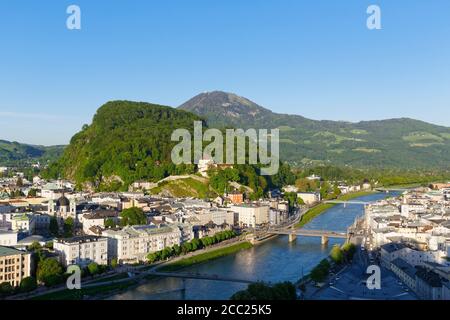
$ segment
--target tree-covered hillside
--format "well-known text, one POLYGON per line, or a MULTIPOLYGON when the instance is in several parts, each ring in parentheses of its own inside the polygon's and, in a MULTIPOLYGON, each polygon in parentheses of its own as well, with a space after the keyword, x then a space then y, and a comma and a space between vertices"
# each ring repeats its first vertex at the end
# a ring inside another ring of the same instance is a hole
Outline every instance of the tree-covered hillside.
POLYGON ((3 140, 0 140, 0 165, 7 166, 15 166, 29 162, 34 162, 39 161, 43 162, 55 160, 61 155, 64 148, 64 146, 55 146, 49 147, 24 144, 16 142, 11 142, 3 140))
POLYGON ((127 188, 129 184, 137 180, 144 179, 151 181, 157 181, 169 175, 175 174, 192 173, 195 166, 187 165, 174 166, 170 157, 172 148, 178 142, 171 142, 171 133, 177 128, 184 128, 193 131, 194 121, 201 119, 194 114, 164 106, 151 104, 126 101, 111 101, 99 108, 90 125, 85 125, 82 130, 74 136, 59 161, 50 166, 47 175, 54 177, 60 175, 74 180, 80 185, 87 183, 94 188, 101 190, 117 190, 127 188))

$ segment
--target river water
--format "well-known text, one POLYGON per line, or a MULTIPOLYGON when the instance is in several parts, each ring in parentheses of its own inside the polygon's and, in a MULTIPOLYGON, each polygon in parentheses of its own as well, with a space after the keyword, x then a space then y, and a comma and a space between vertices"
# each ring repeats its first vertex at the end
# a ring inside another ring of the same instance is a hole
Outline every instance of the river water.
MULTIPOLYGON (((298 237, 296 242, 288 243, 288 236, 280 236, 267 242, 244 251, 184 269, 183 272, 225 276, 243 279, 256 280, 268 282, 297 281, 301 276, 306 274, 324 258, 328 256, 331 247, 335 244, 342 244, 344 239, 330 239, 329 244, 325 246, 321 245, 321 238, 298 237)), ((204 280, 185 280, 184 285, 182 279, 164 278, 151 281, 120 294, 114 295, 109 299, 116 300, 228 300, 235 292, 247 288, 246 284, 204 280), (185 290, 181 290, 184 286, 185 290)), ((322 214, 306 225, 304 229, 340 231, 344 232, 356 219, 364 213, 364 205, 353 204, 349 205, 336 205, 322 214)), ((353 199, 361 201, 374 201, 395 195, 378 193, 353 199)))

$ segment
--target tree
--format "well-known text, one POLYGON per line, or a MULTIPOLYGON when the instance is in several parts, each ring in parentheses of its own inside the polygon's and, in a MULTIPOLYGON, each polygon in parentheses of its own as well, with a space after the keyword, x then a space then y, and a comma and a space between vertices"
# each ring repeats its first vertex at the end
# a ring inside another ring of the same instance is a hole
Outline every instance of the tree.
POLYGON ((37 279, 42 282, 47 286, 52 286, 62 282, 63 278, 62 277, 63 272, 63 268, 55 258, 45 258, 38 263, 37 275, 37 279))
POLYGON ((117 258, 113 258, 111 261, 111 266, 114 270, 118 265, 118 261, 117 258))
POLYGON ((96 274, 100 273, 100 269, 98 264, 94 262, 93 262, 89 264, 87 268, 88 268, 89 273, 92 275, 96 275, 96 274))
POLYGON ((180 246, 176 244, 176 245, 173 246, 173 251, 175 256, 179 256, 181 253, 181 248, 180 246))
POLYGON ((49 230, 52 236, 56 237, 59 236, 59 227, 58 222, 56 217, 51 217, 50 219, 49 230))
POLYGON ((116 226, 116 222, 111 218, 107 218, 109 219, 106 219, 105 223, 105 227, 110 228, 115 228, 116 226))
POLYGON ((329 273, 330 265, 329 261, 327 259, 323 259, 316 267, 311 270, 310 276, 312 280, 318 283, 324 281, 326 277, 327 277, 329 273))
POLYGON ((32 252, 35 252, 41 249, 42 249, 42 247, 39 242, 36 241, 34 242, 29 246, 28 247, 27 249, 32 252))
POLYGON ((20 291, 23 292, 29 292, 35 290, 37 287, 37 282, 35 278, 33 277, 27 277, 23 279, 22 280, 20 284, 20 291))
POLYGON ((155 253, 151 253, 147 255, 147 259, 150 264, 154 263, 155 262, 159 261, 158 255, 155 253))
POLYGON ((288 192, 284 194, 284 199, 288 201, 289 205, 289 211, 292 211, 293 209, 296 205, 298 201, 297 198, 297 193, 293 192, 288 192))
POLYGON ((340 264, 343 262, 344 256, 342 251, 339 245, 334 245, 330 253, 330 256, 333 261, 338 264, 340 264))
POLYGON ((342 246, 342 251, 344 255, 345 260, 348 261, 352 260, 354 255, 356 252, 356 246, 352 243, 347 243, 342 246))
POLYGON ((28 197, 36 197, 37 195, 37 189, 33 188, 31 189, 30 189, 28 193, 28 197))
POLYGON ((9 282, 4 282, 0 284, 0 295, 3 296, 9 295, 13 293, 14 289, 9 282))
POLYGON ((164 248, 161 252, 161 259, 164 260, 165 260, 171 257, 171 253, 172 253, 170 248, 164 248))
POLYGON ((320 190, 321 199, 327 199, 329 194, 331 190, 331 187, 329 183, 328 182, 324 182, 321 187, 320 190))
POLYGON ((73 236, 74 228, 74 221, 72 217, 68 217, 64 222, 64 237, 68 238, 73 236))
POLYGON ((45 243, 45 247, 48 249, 52 250, 53 248, 53 241, 49 241, 45 243))
POLYGON ((133 207, 128 209, 123 210, 121 214, 120 213, 121 219, 121 224, 122 226, 133 225, 142 225, 147 223, 147 219, 142 209, 137 207, 133 207))
POLYGON ((270 286, 264 283, 258 283, 250 284, 246 290, 239 291, 230 298, 232 300, 267 300, 296 300, 297 298, 295 286, 289 282, 285 282, 281 283, 278 283, 273 286, 270 286))

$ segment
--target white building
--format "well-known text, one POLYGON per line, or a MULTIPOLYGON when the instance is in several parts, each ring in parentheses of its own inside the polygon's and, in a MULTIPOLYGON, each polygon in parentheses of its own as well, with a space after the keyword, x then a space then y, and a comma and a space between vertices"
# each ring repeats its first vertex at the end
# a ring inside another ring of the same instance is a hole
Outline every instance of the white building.
POLYGON ((320 193, 316 192, 299 192, 298 194, 297 192, 297 197, 302 199, 305 204, 307 205, 311 205, 317 203, 321 201, 321 197, 320 193))
POLYGON ((30 235, 34 233, 35 229, 35 221, 34 215, 25 213, 16 213, 11 215, 11 230, 19 232, 23 232, 28 234, 30 235))
POLYGON ((242 225, 249 227, 255 227, 264 224, 269 223, 269 212, 270 208, 269 206, 254 204, 244 204, 240 205, 233 205, 230 209, 238 214, 238 222, 242 225))
POLYGON ((93 211, 88 213, 84 213, 79 220, 83 227, 83 232, 86 234, 95 234, 91 230, 91 228, 96 227, 105 228, 105 223, 107 219, 112 219, 116 224, 119 222, 118 213, 117 211, 105 210, 99 210, 97 211, 93 211))
POLYGON ((207 172, 210 168, 214 166, 214 161, 211 159, 200 159, 198 163, 198 170, 200 174, 204 177, 206 177, 208 176, 207 172))
POLYGON ((100 265, 106 265, 108 261, 108 239, 104 237, 90 236, 80 236, 67 239, 59 239, 55 240, 53 245, 55 252, 59 254, 61 263, 65 266, 77 264, 75 265, 85 266, 93 262, 94 262, 100 265))
POLYGON ((1 231, 0 229, 0 246, 13 246, 17 245, 18 238, 18 234, 17 232, 9 231, 1 231))
POLYGON ((231 225, 235 225, 237 221, 236 216, 238 215, 233 211, 214 208, 210 209, 205 209, 198 213, 193 215, 192 216, 198 219, 200 225, 205 225, 211 222, 217 225, 220 225, 225 223, 231 225))
POLYGON ((167 247, 170 247, 181 244, 182 233, 178 227, 170 227, 163 224, 156 225, 128 226, 121 230, 113 230, 111 229, 103 231, 102 235, 108 237, 108 250, 110 254, 110 259, 117 258, 120 262, 124 263, 140 261, 145 261, 148 254, 154 252, 159 251, 167 247))

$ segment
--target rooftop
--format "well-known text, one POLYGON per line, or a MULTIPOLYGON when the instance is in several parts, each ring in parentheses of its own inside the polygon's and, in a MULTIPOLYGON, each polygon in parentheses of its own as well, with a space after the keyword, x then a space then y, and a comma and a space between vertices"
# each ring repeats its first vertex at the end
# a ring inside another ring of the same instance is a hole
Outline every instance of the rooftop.
POLYGON ((15 249, 8 247, 6 247, 0 246, 0 257, 9 256, 15 255, 24 254, 25 252, 15 249))
POLYGON ((400 258, 397 258, 391 262, 393 264, 407 274, 412 278, 414 278, 417 270, 416 269, 415 267, 408 263, 404 260, 400 258))
POLYGON ((425 282, 432 287, 441 287, 442 285, 442 281, 439 275, 438 274, 423 267, 417 267, 417 274, 416 272, 417 277, 424 281, 425 282))
POLYGON ((106 239, 107 238, 96 236, 76 236, 78 237, 66 238, 61 238, 56 240, 57 242, 62 243, 70 244, 73 243, 77 243, 82 244, 80 243, 96 242, 100 240, 106 239))
POLYGON ((400 250, 407 247, 403 244, 399 243, 389 243, 381 246, 382 250, 384 250, 390 253, 400 250))

